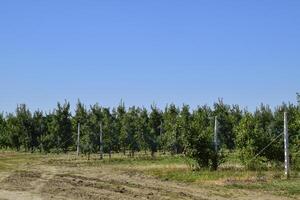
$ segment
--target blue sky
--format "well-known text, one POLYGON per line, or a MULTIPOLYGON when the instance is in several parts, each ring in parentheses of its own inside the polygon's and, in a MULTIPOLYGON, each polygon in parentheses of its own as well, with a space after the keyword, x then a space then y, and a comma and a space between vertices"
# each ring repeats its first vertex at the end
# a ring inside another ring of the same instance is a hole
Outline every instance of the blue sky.
POLYGON ((210 105, 220 97, 228 104, 238 104, 252 110, 262 102, 275 106, 284 101, 296 103, 296 92, 300 92, 300 1, 255 0, 244 1, 236 0, 183 0, 130 0, 126 1, 120 0, 57 0, 45 1, 31 0, 23 1, 9 0, 0 2, 0 110, 12 112, 18 103, 26 103, 33 109, 49 110, 55 107, 57 102, 67 99, 74 105, 78 98, 88 105, 97 102, 105 106, 116 106, 122 98, 127 105, 148 106, 154 102, 161 107, 173 102, 178 105, 185 103, 193 106, 206 104, 210 105))

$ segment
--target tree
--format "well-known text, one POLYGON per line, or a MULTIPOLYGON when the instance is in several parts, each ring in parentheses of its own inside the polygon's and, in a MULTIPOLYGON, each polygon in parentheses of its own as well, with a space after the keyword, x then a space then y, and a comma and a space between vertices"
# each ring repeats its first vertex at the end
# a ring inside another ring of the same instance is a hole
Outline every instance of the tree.
POLYGON ((111 157, 111 154, 114 149, 116 149, 116 148, 118 141, 118 136, 114 130, 113 117, 110 112, 110 109, 108 108, 102 108, 103 118, 101 122, 103 126, 103 135, 104 147, 104 151, 109 153, 109 157, 111 157))
POLYGON ((212 112, 208 106, 198 107, 198 109, 193 112, 190 130, 187 134, 186 138, 185 153, 187 156, 197 161, 198 167, 204 167, 204 168, 208 167, 211 169, 216 170, 223 160, 223 157, 216 152, 215 151, 213 143, 213 122, 211 118, 211 114, 212 112))
POLYGON ((115 115, 115 129, 119 134, 119 150, 123 149, 122 150, 124 155, 125 155, 127 146, 126 137, 127 133, 125 127, 125 121, 124 123, 126 113, 125 104, 121 101, 118 107, 117 108, 115 115))
MULTIPOLYGON (((273 113, 271 109, 268 105, 264 105, 262 104, 254 113, 255 123, 254 136, 255 142, 254 146, 257 149, 255 153, 257 153, 262 150, 265 146, 271 142, 272 142, 272 139, 279 135, 283 133, 283 111, 281 116, 280 117, 281 124, 280 126, 282 131, 274 131, 274 127, 272 127, 274 124, 274 117, 273 113)), ((280 152, 282 149, 282 145, 279 149, 277 144, 277 149, 275 145, 279 142, 275 142, 273 144, 261 153, 261 156, 263 156, 270 160, 276 159, 282 160, 283 158, 283 154, 280 156, 281 155, 275 152, 280 152)), ((282 139, 283 137, 279 138, 282 139)))
MULTIPOLYGON (((101 122, 103 126, 103 120, 104 116, 103 115, 102 108, 97 104, 94 105, 90 107, 89 115, 89 123, 91 135, 91 141, 92 147, 94 152, 99 152, 100 148, 100 140, 99 136, 100 130, 100 124, 101 122)), ((106 134, 104 130, 104 135, 106 135, 106 134)))
POLYGON ((147 110, 144 108, 142 109, 138 109, 137 126, 138 141, 139 143, 140 149, 145 151, 146 152, 148 148, 151 150, 151 155, 154 156, 155 151, 156 153, 157 142, 150 134, 149 122, 149 118, 147 110))
POLYGON ((113 142, 112 149, 113 151, 118 152, 120 151, 120 146, 121 148, 120 141, 120 131, 121 123, 119 123, 118 114, 115 108, 113 108, 111 114, 111 118, 112 122, 111 126, 112 130, 111 130, 113 135, 113 139, 112 144, 113 142))
POLYGON ((253 167, 258 163, 268 164, 273 163, 279 163, 283 161, 283 113, 287 111, 290 140, 291 161, 294 166, 300 166, 299 152, 300 136, 300 95, 297 93, 298 105, 282 104, 273 111, 268 105, 260 105, 255 112, 242 111, 238 105, 229 106, 221 100, 214 104, 213 109, 207 106, 203 106, 191 111, 188 105, 183 105, 181 110, 173 104, 166 106, 164 113, 153 104, 149 113, 146 108, 130 107, 127 111, 122 100, 117 108, 110 109, 95 104, 88 109, 79 100, 76 106, 75 115, 71 115, 69 102, 58 103, 56 109, 48 113, 37 110, 32 114, 25 104, 18 105, 15 112, 4 115, 0 113, 0 148, 9 148, 34 152, 37 148, 42 152, 75 150, 77 138, 77 124, 81 124, 80 142, 83 153, 88 154, 99 151, 99 139, 100 123, 102 124, 104 147, 104 152, 109 153, 123 151, 125 156, 126 150, 130 150, 130 155, 134 157, 135 151, 150 150, 153 157, 159 149, 176 154, 182 153, 198 162, 198 167, 207 167, 216 170, 224 159, 223 150, 238 150, 240 158, 246 166, 253 167), (219 124, 219 137, 221 144, 219 151, 215 150, 213 141, 215 116, 217 116, 219 124))
POLYGON ((218 121, 218 129, 220 142, 221 146, 223 146, 229 149, 234 149, 235 144, 234 143, 235 139, 234 130, 233 132, 234 125, 238 123, 237 121, 239 121, 239 116, 240 112, 238 107, 234 107, 233 109, 228 105, 224 104, 222 100, 220 98, 218 102, 214 104, 214 116, 216 116, 218 121))
POLYGON ((16 113, 17 125, 16 123, 18 134, 18 135, 20 138, 20 140, 26 152, 30 150, 33 151, 34 145, 35 135, 34 137, 33 125, 32 116, 31 112, 27 108, 25 104, 22 104, 17 106, 16 113))
POLYGON ((283 132, 283 110, 278 108, 275 112, 275 116, 269 106, 262 105, 252 114, 246 111, 238 126, 235 127, 235 131, 237 136, 236 142, 240 157, 243 162, 247 167, 252 168, 256 168, 256 164, 259 164, 258 162, 262 161, 260 164, 264 164, 263 162, 268 160, 281 161, 283 160, 283 137, 279 137, 283 132), (269 146, 266 148, 264 147, 269 146))
POLYGON ((43 122, 44 120, 44 126, 43 131, 39 139, 39 143, 40 148, 43 152, 47 153, 51 151, 51 149, 55 150, 58 148, 56 132, 55 112, 53 111, 54 112, 49 112, 47 115, 46 113, 43 122))
POLYGON ((95 141, 96 137, 96 136, 99 131, 93 133, 91 130, 92 125, 92 121, 91 116, 92 116, 86 108, 85 105, 78 100, 78 102, 76 106, 75 115, 73 118, 73 140, 77 141, 78 129, 78 124, 80 124, 80 139, 79 144, 80 142, 80 148, 83 153, 88 155, 88 159, 90 158, 90 154, 95 150, 95 146, 93 141, 95 141))
POLYGON ((182 141, 184 148, 187 146, 188 140, 187 142, 187 138, 190 134, 191 128, 191 122, 192 118, 191 114, 189 110, 190 109, 188 105, 183 105, 182 109, 180 113, 179 120, 179 130, 181 134, 182 137, 182 141))
POLYGON ((19 134, 20 134, 18 123, 18 121, 16 117, 12 114, 10 112, 7 117, 6 129, 6 133, 8 137, 9 146, 12 148, 17 150, 18 151, 20 150, 21 144, 21 138, 19 134))
POLYGON ((241 160, 245 165, 249 165, 249 161, 253 158, 258 150, 256 146, 255 145, 256 141, 256 137, 254 136, 255 130, 255 120, 254 116, 250 113, 246 112, 240 122, 238 126, 236 126, 234 131, 236 132, 236 144, 239 151, 239 156, 241 160))
POLYGON ((6 150, 9 146, 8 136, 7 131, 7 124, 6 120, 3 115, 4 114, 0 113, 0 148, 5 148, 6 150))
POLYGON ((151 152, 151 154, 153 157, 156 151, 157 153, 158 148, 162 149, 163 148, 162 139, 162 134, 161 136, 162 130, 162 120, 163 120, 162 116, 162 112, 154 105, 152 105, 151 108, 151 110, 149 118, 149 134, 146 138, 146 142, 151 152))
POLYGON ((123 136, 122 141, 123 139, 123 145, 126 147, 127 146, 130 151, 130 156, 132 156, 133 157, 135 152, 139 150, 140 150, 139 140, 140 136, 139 135, 140 133, 138 127, 138 122, 137 124, 138 118, 138 109, 137 109, 133 106, 134 107, 130 107, 128 111, 125 115, 122 121, 122 125, 121 134, 123 136))
MULTIPOLYGON (((300 169, 300 152, 299 148, 300 144, 300 112, 299 105, 296 106, 292 104, 284 104, 276 108, 274 115, 274 128, 275 126, 274 132, 275 130, 277 134, 283 133, 283 111, 287 112, 288 124, 289 139, 290 153, 291 166, 295 169, 300 169)), ((276 156, 283 160, 284 151, 283 150, 283 137, 280 137, 280 140, 276 143, 275 143, 277 151, 271 150, 274 151, 274 156, 278 155, 279 154, 281 156, 276 156)))
POLYGON ((65 153, 71 145, 75 143, 73 143, 72 132, 72 124, 71 119, 70 106, 69 102, 65 102, 62 106, 59 102, 57 105, 57 107, 53 115, 51 115, 52 119, 50 121, 49 128, 50 134, 50 138, 55 144, 56 151, 62 149, 65 153))
POLYGON ((32 139, 33 145, 35 148, 39 148, 40 152, 42 152, 44 148, 43 145, 42 138, 43 136, 46 132, 46 127, 45 120, 43 114, 43 112, 38 110, 39 111, 35 111, 33 115, 33 135, 32 139))
POLYGON ((173 104, 170 104, 172 105, 166 107, 164 115, 164 122, 163 129, 164 127, 163 143, 167 144, 166 145, 165 148, 171 152, 173 154, 178 154, 183 152, 183 141, 182 134, 180 133, 178 120, 179 112, 180 112, 178 108, 173 104))

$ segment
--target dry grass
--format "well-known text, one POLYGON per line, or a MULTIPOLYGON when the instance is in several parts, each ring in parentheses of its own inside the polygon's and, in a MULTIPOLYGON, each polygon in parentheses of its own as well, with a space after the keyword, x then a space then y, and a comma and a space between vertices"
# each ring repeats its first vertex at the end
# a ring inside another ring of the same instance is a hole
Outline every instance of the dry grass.
POLYGON ((61 155, 49 154, 51 155, 28 154, 10 152, 0 153, 0 197, 6 199, 21 200, 38 199, 148 199, 215 199, 217 200, 228 199, 299 199, 299 193, 297 188, 300 188, 299 184, 293 185, 296 181, 286 182, 275 176, 275 172, 268 172, 260 173, 256 172, 234 171, 229 168, 225 168, 217 172, 212 172, 207 170, 197 171, 193 171, 189 168, 185 159, 179 156, 175 157, 166 155, 158 157, 154 159, 149 156, 139 155, 135 158, 128 158, 121 155, 115 155, 112 159, 98 160, 98 155, 92 155, 90 161, 83 157, 78 158, 73 154, 61 155), (285 197, 287 193, 289 196, 285 197))

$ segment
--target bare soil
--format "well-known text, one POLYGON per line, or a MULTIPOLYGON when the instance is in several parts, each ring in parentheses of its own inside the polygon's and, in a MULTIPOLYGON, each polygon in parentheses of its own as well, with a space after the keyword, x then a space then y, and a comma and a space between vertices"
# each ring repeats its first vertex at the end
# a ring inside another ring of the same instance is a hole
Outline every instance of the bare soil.
POLYGON ((137 199, 163 199, 178 199, 183 200, 187 199, 204 200, 216 200, 233 199, 250 200, 254 199, 259 200, 278 200, 291 199, 287 197, 277 196, 274 194, 261 191, 256 191, 222 188, 221 186, 213 187, 162 180, 140 173, 136 173, 131 170, 115 168, 113 166, 105 165, 90 167, 89 166, 65 165, 59 162, 51 165, 47 162, 42 161, 34 164, 26 164, 18 166, 18 169, 7 172, 0 172, 0 200, 44 200, 55 199, 60 200, 83 199, 93 200, 104 199, 122 199, 126 200, 137 199))

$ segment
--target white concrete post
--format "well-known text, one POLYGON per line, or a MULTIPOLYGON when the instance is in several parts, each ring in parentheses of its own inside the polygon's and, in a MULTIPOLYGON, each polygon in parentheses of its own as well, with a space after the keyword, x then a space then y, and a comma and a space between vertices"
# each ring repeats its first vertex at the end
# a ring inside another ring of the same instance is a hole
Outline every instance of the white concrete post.
POLYGON ((77 141, 77 156, 79 156, 80 152, 80 123, 78 123, 78 128, 77 141))
POLYGON ((217 153, 218 149, 218 121, 217 116, 215 116, 215 120, 214 131, 214 142, 215 150, 217 153))
POLYGON ((100 133, 99 138, 100 136, 99 140, 100 138, 100 158, 102 161, 103 157, 103 135, 102 128, 102 124, 100 121, 100 133))
POLYGON ((284 144, 285 160, 285 174, 286 178, 289 178, 290 174, 289 157, 289 140, 288 129, 287 112, 284 112, 284 144))

